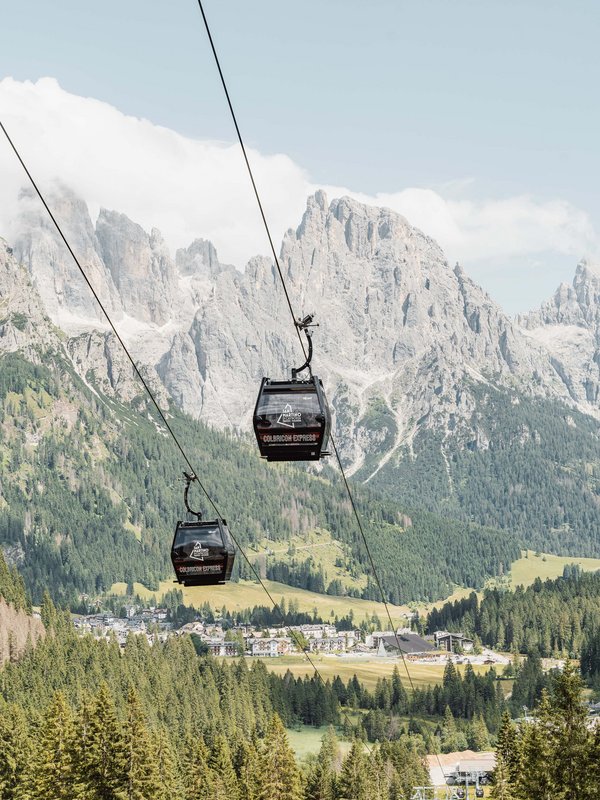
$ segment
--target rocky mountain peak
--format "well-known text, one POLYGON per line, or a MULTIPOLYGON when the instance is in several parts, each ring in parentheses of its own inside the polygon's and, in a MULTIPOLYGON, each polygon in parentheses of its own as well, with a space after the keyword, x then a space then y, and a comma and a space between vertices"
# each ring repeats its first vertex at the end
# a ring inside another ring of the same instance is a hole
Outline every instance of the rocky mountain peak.
MULTIPOLYGON (((390 209, 370 207, 347 197, 331 200, 321 191, 309 198, 299 227, 286 233, 281 248, 281 265, 295 314, 316 313, 314 371, 323 379, 335 413, 335 425, 348 463, 356 469, 375 469, 425 427, 470 431, 470 441, 479 442, 476 418, 477 399, 474 384, 562 399, 591 413, 599 413, 600 385, 598 348, 600 277, 595 266, 581 262, 572 286, 563 286, 540 311, 513 322, 458 264, 451 269, 437 243, 390 209)), ((244 273, 220 263, 214 245, 201 237, 171 258, 159 230, 147 232, 123 214, 102 209, 94 231, 85 204, 68 194, 58 203, 75 244, 85 255, 118 323, 119 319, 135 355, 160 380, 174 402, 188 413, 217 426, 248 430, 260 377, 282 378, 303 360, 279 277, 271 258, 251 258, 244 273)), ((41 290, 43 305, 51 311, 90 308, 88 288, 79 292, 71 264, 38 210, 25 206, 18 252, 41 290)), ((110 336, 89 314, 87 336, 70 340, 66 349, 81 376, 91 369, 104 392, 135 393, 127 363, 121 363, 110 336)))
POLYGON ((181 276, 194 276, 204 278, 213 278, 220 272, 221 268, 215 247, 210 241, 198 237, 188 248, 181 248, 176 251, 176 266, 181 276))
POLYGON ((96 233, 102 258, 118 290, 124 312, 139 320, 163 325, 172 317, 173 295, 176 282, 176 269, 160 233, 154 228, 149 236, 141 226, 131 221, 125 214, 101 209, 96 227, 96 233))
MULTIPOLYGON (((77 267, 44 208, 32 190, 23 190, 19 200, 19 215, 17 219, 17 231, 14 241, 14 253, 17 260, 26 266, 51 318, 60 325, 67 315, 100 321, 102 315, 77 267)), ((49 206, 103 303, 118 310, 120 306, 120 301, 114 285, 103 265, 99 245, 86 204, 67 187, 58 183, 46 194, 49 206)))
POLYGON ((597 414, 600 401, 600 270, 597 265, 584 259, 577 266, 572 284, 561 283, 552 297, 542 305, 540 310, 519 316, 518 321, 536 341, 543 345, 550 354, 551 363, 565 385, 570 397, 579 404, 589 413, 597 414))
POLYGON ((600 321, 600 266, 583 258, 577 265, 572 284, 561 283, 550 300, 543 303, 539 311, 521 315, 518 319, 520 324, 530 329, 545 325, 569 325, 587 327, 596 327, 600 321))

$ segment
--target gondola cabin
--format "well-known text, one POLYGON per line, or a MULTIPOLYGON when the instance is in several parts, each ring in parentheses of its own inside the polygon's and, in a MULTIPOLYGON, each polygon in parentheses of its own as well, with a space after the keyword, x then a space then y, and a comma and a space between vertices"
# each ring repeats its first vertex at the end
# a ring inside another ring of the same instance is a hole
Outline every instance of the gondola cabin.
POLYGON ((330 453, 326 452, 331 426, 331 416, 321 381, 314 375, 310 380, 295 380, 273 381, 268 378, 263 378, 254 413, 253 424, 261 456, 270 461, 290 461, 317 460, 330 453))
POLYGON ((210 522, 198 521, 177 523, 171 550, 171 558, 178 582, 188 586, 223 584, 230 579, 235 557, 235 550, 225 520, 219 519, 210 522))

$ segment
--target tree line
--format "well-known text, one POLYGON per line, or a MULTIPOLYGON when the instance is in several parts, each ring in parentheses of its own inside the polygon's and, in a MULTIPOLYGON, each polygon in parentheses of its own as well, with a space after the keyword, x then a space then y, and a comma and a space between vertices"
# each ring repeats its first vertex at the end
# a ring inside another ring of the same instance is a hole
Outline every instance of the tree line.
MULTIPOLYGON (((337 800, 368 796, 386 800, 408 800, 413 781, 425 779, 422 738, 405 733, 368 751, 358 739, 342 758, 332 729, 318 757, 299 768, 289 745, 284 725, 302 721, 318 726, 339 720, 339 702, 334 688, 315 679, 270 674, 262 661, 256 660, 250 669, 244 660, 226 663, 212 658, 198 658, 189 637, 183 636, 150 645, 144 636, 130 636, 122 652, 116 642, 76 636, 67 614, 56 608, 47 595, 41 613, 48 634, 35 649, 30 648, 19 662, 7 665, 0 673, 0 797, 4 800, 162 800, 188 800, 222 798, 238 800, 272 800, 318 798, 337 800)), ((354 682, 361 696, 368 694, 358 682, 354 682)))
POLYGON ((555 673, 548 689, 544 689, 533 714, 515 724, 507 713, 503 718, 496 747, 497 763, 494 776, 495 782, 491 797, 497 800, 597 800, 600 783, 600 727, 590 727, 586 708, 582 701, 583 682, 575 666, 568 662, 564 669, 555 673))
MULTIPOLYGON (((600 611, 600 572, 584 573, 577 565, 567 565, 561 577, 544 581, 538 578, 527 588, 519 586, 513 591, 495 588, 485 590, 481 602, 475 593, 464 599, 445 604, 440 608, 432 610, 427 617, 426 627, 429 632, 441 629, 460 631, 479 638, 487 646, 503 650, 512 650, 524 653, 537 651, 544 657, 569 657, 578 658, 583 648, 589 648, 589 638, 596 635, 598 615, 600 611)), ((590 672, 597 671, 600 667, 596 658, 590 672)))

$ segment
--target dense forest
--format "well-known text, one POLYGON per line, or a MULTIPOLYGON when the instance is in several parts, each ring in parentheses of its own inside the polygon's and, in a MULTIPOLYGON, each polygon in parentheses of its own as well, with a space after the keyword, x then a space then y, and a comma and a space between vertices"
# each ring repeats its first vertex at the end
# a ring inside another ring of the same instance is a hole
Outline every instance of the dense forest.
POLYGON ((568 663, 563 671, 555 673, 549 690, 544 690, 532 718, 517 725, 506 715, 503 719, 497 742, 497 763, 494 776, 496 780, 490 797, 497 800, 597 800, 600 783, 600 726, 590 728, 586 709, 582 702, 582 681, 574 665, 568 663))
POLYGON ((0 549, 0 597, 13 606, 17 611, 23 610, 31 614, 31 605, 30 598, 25 586, 23 578, 16 568, 12 568, 8 566, 0 549))
MULTIPOLYGON (((18 566, 36 603, 47 585, 57 600, 77 604, 81 593, 96 594, 108 590, 114 581, 139 581, 152 589, 170 573, 169 548, 175 521, 182 516, 181 460, 170 439, 156 427, 143 397, 126 407, 91 391, 58 355, 37 367, 14 355, 0 359, 0 457, 3 464, 0 515, 0 543, 10 561, 18 566)), ((170 422, 193 455, 197 471, 240 542, 250 548, 264 537, 285 542, 294 534, 320 527, 328 530, 345 546, 348 561, 361 573, 365 558, 363 544, 339 477, 330 466, 319 476, 288 465, 266 465, 251 445, 225 433, 217 432, 174 412, 170 422)), ((413 512, 358 486, 355 497, 389 602, 446 597, 456 583, 477 587, 520 554, 517 538, 467 522, 458 522, 425 512, 413 512)), ((370 580, 361 594, 370 599, 380 599, 376 585, 370 580)), ((238 558, 235 577, 253 577, 242 559, 238 558)), ((301 571, 297 566, 289 577, 298 583, 301 571)), ((324 588, 337 589, 336 585, 324 576, 324 588)), ((307 583, 315 578, 310 570, 303 575, 307 583)))
POLYGON ((471 422, 480 433, 476 439, 457 434, 447 437, 433 429, 422 429, 411 445, 392 458, 369 483, 393 497, 402 497, 405 504, 516 533, 529 548, 573 556, 600 556, 600 445, 597 421, 555 401, 527 397, 475 383, 469 387, 478 400, 477 415, 471 422))
MULTIPOLYGON (((299 679, 270 675, 260 660, 249 669, 244 661, 229 663, 197 656, 190 638, 184 635, 150 647, 145 636, 131 636, 122 652, 116 643, 75 636, 69 618, 46 598, 41 613, 48 632, 43 642, 0 672, 0 796, 5 800, 103 799, 142 798, 146 800, 232 798, 239 800, 328 797, 332 800, 361 797, 385 800, 408 800, 412 786, 426 779, 422 736, 398 730, 394 738, 367 749, 357 741, 344 759, 340 757, 332 728, 319 755, 299 770, 282 724, 301 720, 317 725, 339 722, 340 708, 334 688, 313 678, 299 679), (329 784, 329 795, 314 794, 324 780, 329 784)), ((345 692, 355 691, 353 682, 342 686, 345 692)), ((360 683, 356 691, 369 697, 360 683)))
POLYGON ((459 631, 478 636, 489 647, 526 653, 537 651, 543 656, 563 657, 568 656, 578 658, 586 640, 597 628, 597 620, 600 613, 600 572, 583 573, 576 565, 565 567, 563 577, 542 582, 538 577, 528 588, 517 587, 515 591, 500 589, 486 589, 481 602, 475 593, 464 599, 445 604, 429 613, 426 624, 429 633, 440 629, 459 631))

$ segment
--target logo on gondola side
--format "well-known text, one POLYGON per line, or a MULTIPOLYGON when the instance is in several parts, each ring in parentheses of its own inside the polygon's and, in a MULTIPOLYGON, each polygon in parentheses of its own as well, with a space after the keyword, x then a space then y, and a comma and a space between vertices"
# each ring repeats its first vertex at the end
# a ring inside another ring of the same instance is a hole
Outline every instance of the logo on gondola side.
POLYGON ((295 411, 289 403, 284 406, 283 410, 276 423, 284 426, 294 428, 296 423, 302 423, 302 415, 300 411, 295 411))
POLYGON ((205 556, 209 555, 209 550, 202 547, 202 543, 199 541, 195 541, 194 546, 191 553, 189 557, 194 559, 203 561, 205 556))

